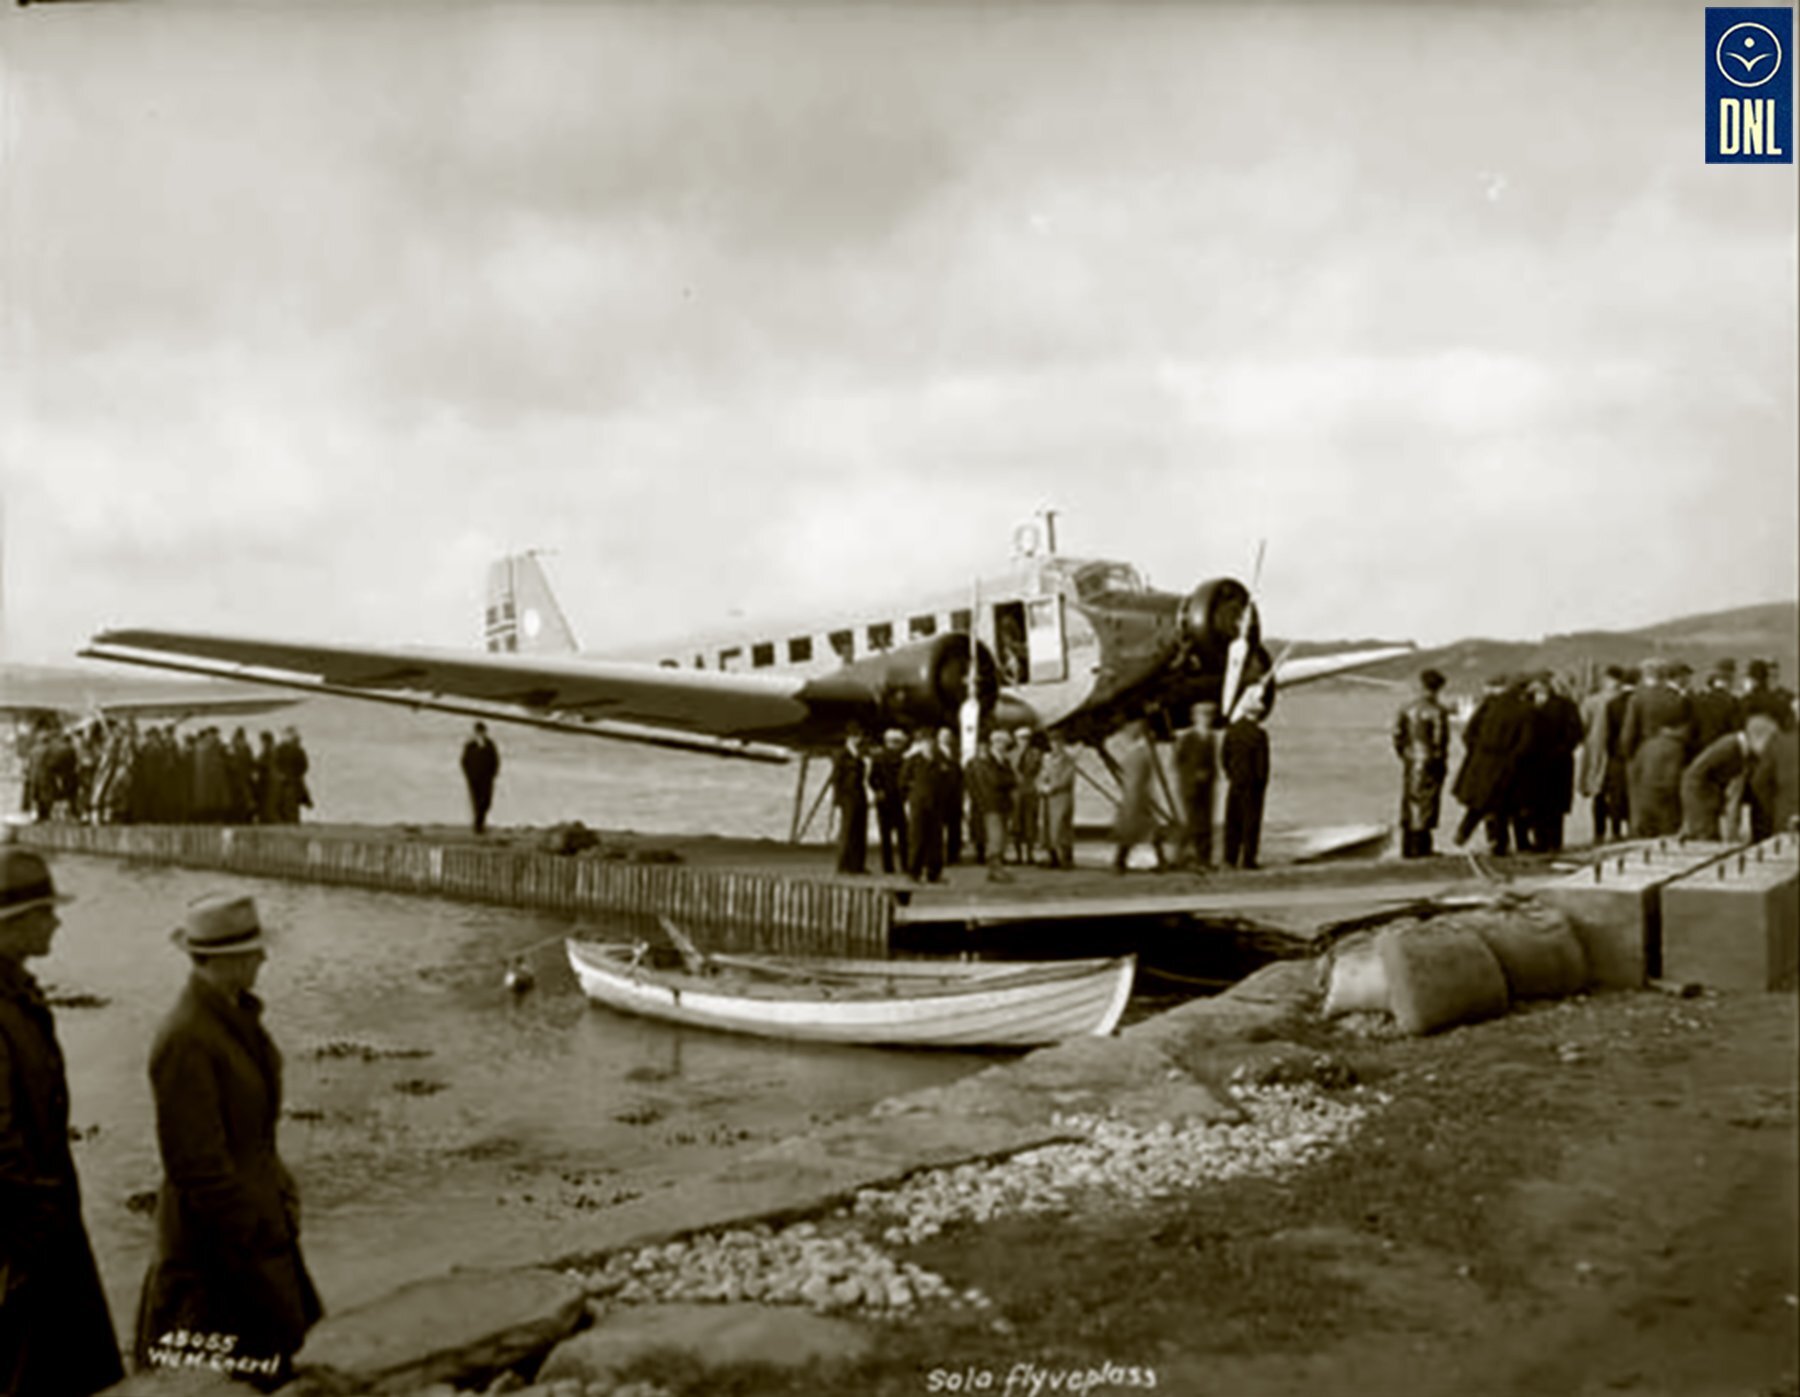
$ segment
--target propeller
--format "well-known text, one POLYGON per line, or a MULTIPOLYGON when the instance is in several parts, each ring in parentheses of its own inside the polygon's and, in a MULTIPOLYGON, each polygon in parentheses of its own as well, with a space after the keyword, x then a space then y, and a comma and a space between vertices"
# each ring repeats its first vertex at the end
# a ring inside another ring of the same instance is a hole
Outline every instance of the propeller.
POLYGON ((1257 618, 1256 594, 1259 586, 1267 539, 1258 541, 1248 596, 1239 617, 1237 634, 1229 645, 1225 675, 1221 693, 1220 710, 1227 724, 1235 719, 1244 696, 1243 683, 1250 650, 1250 637, 1257 618))

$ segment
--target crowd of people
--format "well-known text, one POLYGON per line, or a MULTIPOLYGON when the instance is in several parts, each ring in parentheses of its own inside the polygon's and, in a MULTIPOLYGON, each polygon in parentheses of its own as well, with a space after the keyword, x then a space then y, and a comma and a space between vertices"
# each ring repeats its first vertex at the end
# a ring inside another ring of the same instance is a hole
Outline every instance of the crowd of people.
MULTIPOLYGON (((881 871, 933 883, 968 853, 992 881, 1009 881, 1009 864, 1073 869, 1076 758, 1060 731, 1000 730, 983 734, 966 764, 954 730, 888 730, 872 752, 861 729, 852 726, 832 765, 831 788, 837 821, 838 871, 851 874, 868 873, 869 817, 873 806, 881 871)), ((1114 870, 1123 873, 1136 846, 1150 844, 1160 869, 1179 863, 1205 868, 1213 864, 1215 777, 1222 771, 1228 785, 1224 838, 1225 861, 1235 867, 1256 867, 1270 759, 1262 705, 1253 704, 1220 734, 1217 704, 1200 704, 1177 745, 1175 789, 1164 792, 1185 811, 1185 824, 1165 817, 1157 801, 1159 769, 1148 723, 1138 718, 1124 727, 1113 762, 1119 790, 1114 830, 1114 870), (1183 827, 1188 847, 1178 847, 1183 827)))
POLYGON ((21 808, 41 820, 68 819, 97 823, 149 823, 292 824, 313 801, 307 782, 310 761, 297 728, 286 727, 279 738, 265 729, 254 747, 242 725, 227 740, 215 726, 180 733, 174 723, 139 727, 135 720, 98 717, 72 728, 48 718, 25 734, 18 749, 23 775, 21 808))
MULTIPOLYGON (((300 1250, 298 1190, 276 1147, 281 1107, 281 1056, 261 1021, 261 1003, 252 992, 268 943, 252 898, 222 893, 194 901, 170 938, 190 962, 189 980, 149 1046, 148 1061, 163 1178, 156 1202, 154 1254, 142 1284, 131 1350, 140 1369, 203 1367, 270 1391, 291 1377, 292 1357, 323 1310, 300 1250)), ((88 1397, 123 1378, 123 1363, 101 1278, 82 1218, 79 1182, 70 1146, 69 1087, 51 1008, 25 962, 49 954, 68 896, 58 891, 45 860, 32 850, 0 848, 0 1222, 0 1397, 88 1397)))
MULTIPOLYGON (((1578 794, 1589 802, 1593 842, 1678 835, 1693 839, 1766 838, 1795 824, 1797 795, 1795 696, 1777 683, 1777 667, 1765 659, 1748 662, 1741 683, 1733 660, 1722 661, 1701 681, 1684 661, 1654 657, 1637 668, 1608 667, 1596 689, 1578 701, 1552 672, 1492 676, 1462 731, 1463 756, 1450 790, 1464 809, 1453 840, 1463 846, 1480 827, 1492 852, 1554 853, 1564 847, 1565 825, 1578 794)), ((1451 716, 1439 697, 1445 678, 1429 669, 1420 675, 1418 695, 1396 714, 1392 740, 1403 767, 1401 813, 1402 855, 1430 855, 1450 758, 1451 716)))

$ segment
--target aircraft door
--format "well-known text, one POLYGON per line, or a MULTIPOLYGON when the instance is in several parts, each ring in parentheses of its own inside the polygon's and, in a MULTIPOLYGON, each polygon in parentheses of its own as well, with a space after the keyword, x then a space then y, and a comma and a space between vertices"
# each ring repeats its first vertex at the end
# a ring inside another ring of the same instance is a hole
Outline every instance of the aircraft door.
POLYGON ((1026 607, 1027 637, 1029 665, 1029 682, 1033 684, 1058 683, 1066 679, 1068 671, 1064 624, 1063 599, 1059 594, 1030 601, 1026 607))

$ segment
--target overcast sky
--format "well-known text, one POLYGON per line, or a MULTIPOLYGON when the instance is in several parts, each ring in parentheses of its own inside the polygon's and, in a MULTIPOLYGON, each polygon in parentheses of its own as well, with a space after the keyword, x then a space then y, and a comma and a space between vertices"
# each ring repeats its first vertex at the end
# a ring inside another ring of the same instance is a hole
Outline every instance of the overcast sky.
POLYGON ((1265 537, 1264 625, 1277 635, 1450 638, 1632 625, 1796 593, 1797 349, 1795 170, 1703 164, 1702 7, 1073 5, 181 3, 115 0, 0 9, 3 103, 5 645, 13 658, 56 658, 105 624, 157 624, 297 637, 472 643, 484 563, 505 548, 544 546, 583 642, 598 649, 714 627, 734 608, 767 615, 957 585, 1004 562, 1013 525, 1041 504, 1058 507, 1065 550, 1132 559, 1170 588, 1245 570, 1265 537))

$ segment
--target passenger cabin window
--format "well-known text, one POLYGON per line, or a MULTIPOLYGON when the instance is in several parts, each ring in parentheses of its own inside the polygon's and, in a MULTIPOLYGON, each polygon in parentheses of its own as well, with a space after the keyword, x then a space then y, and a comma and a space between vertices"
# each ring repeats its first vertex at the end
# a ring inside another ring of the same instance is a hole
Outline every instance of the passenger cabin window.
POLYGON ((954 633, 967 634, 972 630, 972 612, 968 609, 956 609, 951 612, 949 630, 954 633))
POLYGON ((742 656, 742 647, 729 647, 720 651, 718 658, 718 668, 723 671, 733 671, 741 668, 742 656))
POLYGON ((812 661, 813 643, 810 635, 791 638, 787 643, 788 662, 795 664, 803 664, 812 661))
POLYGON ((666 658, 659 661, 659 667, 673 669, 679 668, 679 663, 676 659, 670 658, 666 658))
POLYGON ((752 645, 752 665, 756 668, 771 667, 775 662, 775 645, 771 642, 765 642, 752 645))
POLYGON ((853 659, 854 639, 852 630, 845 629, 832 632, 827 639, 835 655, 844 663, 848 663, 853 659))
POLYGON ((705 669, 705 663, 704 655, 696 653, 693 658, 693 667, 696 669, 705 669))
POLYGON ((870 651, 887 651, 893 647, 893 627, 890 622, 871 623, 867 628, 867 640, 870 651))
POLYGON ((909 639, 916 639, 932 637, 937 631, 937 618, 933 615, 927 614, 911 617, 908 626, 909 639))

